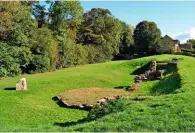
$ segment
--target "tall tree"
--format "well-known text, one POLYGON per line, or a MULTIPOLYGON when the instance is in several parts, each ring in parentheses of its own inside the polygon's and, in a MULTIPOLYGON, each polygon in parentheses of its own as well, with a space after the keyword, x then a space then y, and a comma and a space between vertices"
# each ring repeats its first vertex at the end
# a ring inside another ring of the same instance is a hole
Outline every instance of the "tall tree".
POLYGON ((189 45, 191 45, 192 48, 195 49, 195 39, 191 39, 187 40, 186 44, 189 45))
POLYGON ((137 53, 141 55, 149 55, 156 54, 160 53, 161 45, 161 32, 160 30, 154 22, 142 21, 136 27, 134 33, 134 39, 137 53))
POLYGON ((133 47, 134 45, 133 34, 133 30, 134 30, 132 26, 129 25, 124 22, 121 22, 121 23, 123 27, 121 38, 120 43, 119 51, 119 55, 120 57, 124 57, 126 55, 132 55, 133 53, 133 49, 134 51, 133 47))
POLYGON ((122 26, 119 20, 115 19, 111 14, 111 12, 107 9, 98 8, 94 8, 90 11, 85 13, 83 19, 84 17, 84 19, 77 35, 77 42, 82 44, 85 45, 92 45, 95 47, 99 46, 98 50, 100 50, 99 53, 102 54, 102 55, 98 57, 102 57, 106 59, 104 60, 108 60, 112 59, 113 55, 118 54, 119 52, 119 46, 122 29, 122 26))
POLYGON ((64 26, 60 26, 62 25, 67 26, 65 27, 72 30, 76 30, 78 25, 81 23, 83 14, 83 8, 80 3, 79 1, 55 1, 55 2, 51 8, 51 12, 50 16, 51 26, 53 29, 54 30, 61 30, 59 29, 64 26))
POLYGON ((1 1, 0 4, 0 19, 1 17, 0 22, 0 40, 8 40, 9 36, 11 35, 11 31, 13 30, 14 19, 17 14, 17 13, 19 9, 20 3, 18 2, 13 2, 1 1))
POLYGON ((67 67, 73 65, 74 61, 75 42, 77 30, 82 20, 83 13, 83 9, 80 2, 78 1, 55 1, 52 6, 50 10, 51 11, 50 18, 51 24, 51 28, 54 32, 54 34, 59 42, 59 50, 60 62, 59 66, 62 67, 67 67))
POLYGON ((34 3, 33 6, 33 14, 38 23, 38 28, 40 28, 45 24, 47 23, 48 19, 48 12, 46 12, 46 10, 45 5, 40 5, 40 3, 34 3))

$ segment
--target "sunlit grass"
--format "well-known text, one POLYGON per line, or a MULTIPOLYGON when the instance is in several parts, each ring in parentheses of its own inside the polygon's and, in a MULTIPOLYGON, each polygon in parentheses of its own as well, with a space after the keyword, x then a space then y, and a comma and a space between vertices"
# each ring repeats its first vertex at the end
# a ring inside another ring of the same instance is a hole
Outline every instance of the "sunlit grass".
POLYGON ((86 117, 88 112, 80 110, 70 109, 59 107, 52 98, 61 93, 67 90, 81 88, 91 88, 95 87, 102 88, 112 88, 120 86, 128 86, 133 83, 134 75, 131 73, 136 70, 137 66, 142 66, 152 59, 165 60, 169 60, 176 55, 162 55, 158 56, 154 56, 128 61, 115 61, 111 62, 80 66, 41 74, 27 75, 11 78, 7 78, 0 80, 0 131, 141 131, 195 131, 195 111, 194 113, 195 105, 194 103, 195 99, 195 58, 183 56, 177 56, 184 60, 179 60, 178 71, 181 81, 177 80, 178 76, 174 77, 174 74, 167 75, 166 79, 163 82, 157 81, 146 82, 141 85, 141 89, 137 91, 128 99, 123 99, 126 106, 125 110, 121 112, 110 114, 95 121, 83 123, 79 123, 74 126, 66 127, 61 127, 53 125, 55 122, 62 123, 73 121, 77 121, 86 117), (7 90, 4 88, 11 88, 15 87, 15 83, 22 77, 26 77, 27 81, 28 91, 21 91, 7 90), (146 97, 144 101, 137 101, 130 99, 138 96, 146 97), (177 86, 179 81, 181 86, 177 86))

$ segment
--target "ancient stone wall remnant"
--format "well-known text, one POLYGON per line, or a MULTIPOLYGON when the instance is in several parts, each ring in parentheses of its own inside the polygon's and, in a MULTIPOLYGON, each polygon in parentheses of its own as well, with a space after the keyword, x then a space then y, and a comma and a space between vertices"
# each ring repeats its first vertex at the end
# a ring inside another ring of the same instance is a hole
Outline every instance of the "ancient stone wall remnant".
POLYGON ((156 66, 157 64, 155 60, 154 60, 150 62, 149 70, 152 71, 156 71, 156 66))

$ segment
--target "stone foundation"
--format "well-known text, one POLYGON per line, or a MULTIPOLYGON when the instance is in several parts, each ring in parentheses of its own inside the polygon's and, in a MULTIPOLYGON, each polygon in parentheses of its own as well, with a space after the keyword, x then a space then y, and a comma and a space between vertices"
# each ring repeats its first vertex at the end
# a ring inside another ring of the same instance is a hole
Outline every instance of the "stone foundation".
MULTIPOLYGON (((94 105, 81 104, 79 105, 68 103, 65 101, 58 95, 57 97, 59 101, 61 101, 63 103, 64 107, 75 109, 90 110, 95 107, 94 106, 94 105)), ((105 97, 97 101, 98 106, 99 105, 103 105, 106 104, 111 100, 118 99, 121 97, 119 96, 107 96, 109 97, 105 97)))

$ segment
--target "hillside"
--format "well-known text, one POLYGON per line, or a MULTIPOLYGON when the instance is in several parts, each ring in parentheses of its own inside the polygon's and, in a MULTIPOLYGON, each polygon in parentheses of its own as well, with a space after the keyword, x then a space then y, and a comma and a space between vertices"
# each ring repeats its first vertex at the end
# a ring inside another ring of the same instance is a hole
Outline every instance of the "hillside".
POLYGON ((195 131, 195 117, 194 113, 195 105, 194 103, 195 99, 195 85, 194 81, 195 73, 195 60, 193 57, 181 56, 176 56, 180 58, 177 71, 171 71, 163 81, 153 81, 141 83, 141 88, 135 92, 128 98, 124 98, 122 101, 125 105, 125 110, 107 115, 95 121, 79 123, 77 121, 86 117, 89 112, 80 110, 64 108, 58 105, 54 99, 55 96, 66 90, 81 88, 89 88, 93 87, 108 88, 116 88, 120 86, 128 86, 132 84, 135 75, 131 74, 138 68, 135 67, 144 65, 149 61, 153 59, 162 60, 170 60, 177 55, 160 55, 131 60, 121 61, 117 61, 74 67, 40 74, 28 75, 24 75, 12 78, 5 78, 0 80, 0 118, 1 122, 0 127, 0 131, 121 131, 185 131, 195 131), (27 81, 28 91, 14 91, 15 83, 22 77, 26 77, 27 81), (133 100, 134 97, 141 97, 145 100, 133 100), (70 125, 71 121, 74 125, 70 125))

